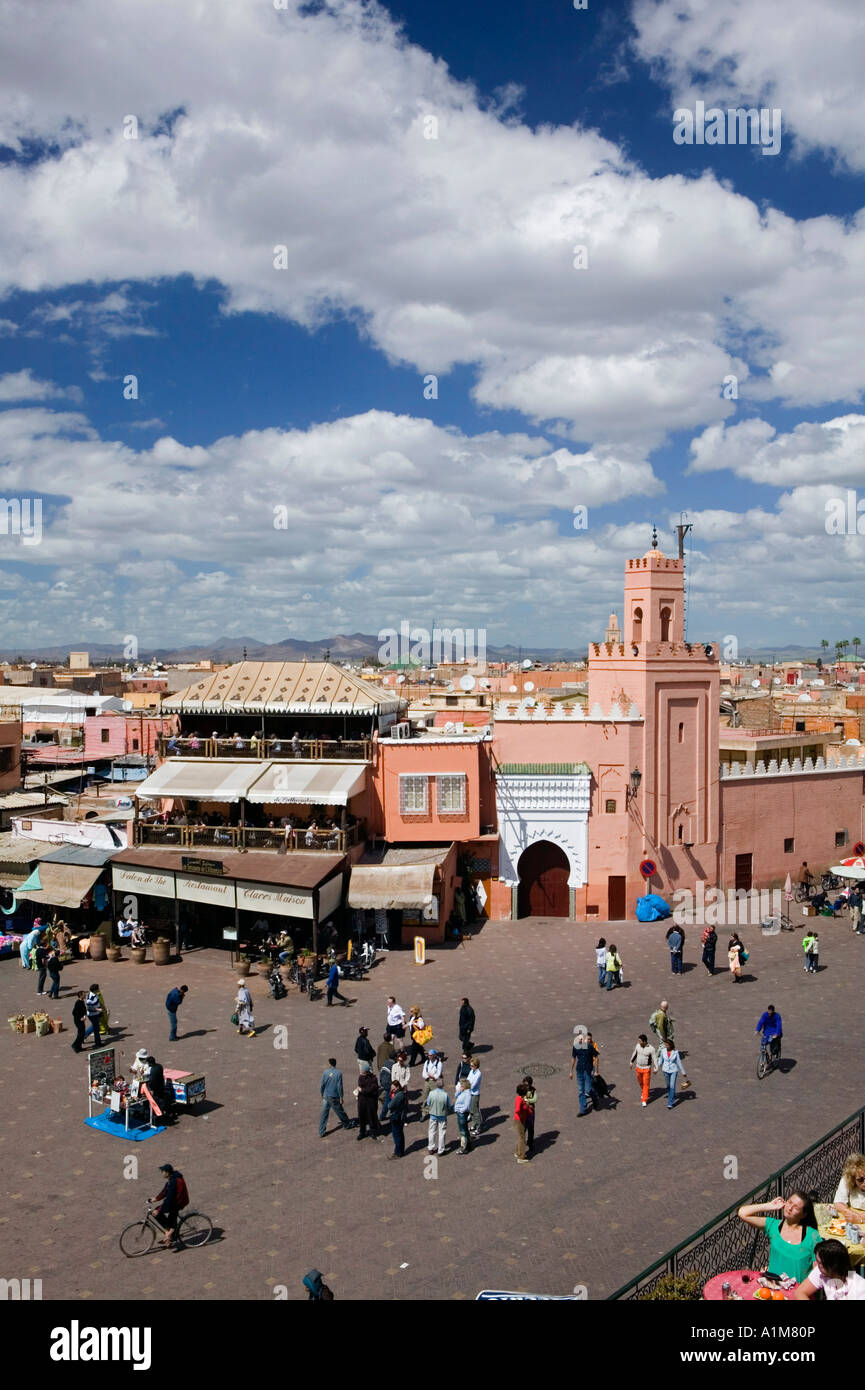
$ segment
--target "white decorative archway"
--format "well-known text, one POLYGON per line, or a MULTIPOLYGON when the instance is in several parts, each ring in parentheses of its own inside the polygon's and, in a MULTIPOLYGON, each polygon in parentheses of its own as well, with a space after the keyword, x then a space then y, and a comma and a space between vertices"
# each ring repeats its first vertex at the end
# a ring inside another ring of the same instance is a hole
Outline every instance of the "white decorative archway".
POLYGON ((591 774, 587 772, 558 773, 522 771, 510 774, 506 765, 497 776, 497 808, 500 839, 499 878, 512 888, 519 883, 518 862, 524 851, 533 844, 547 840, 562 849, 568 860, 569 869, 568 886, 572 889, 585 886, 587 879, 587 853, 591 774))

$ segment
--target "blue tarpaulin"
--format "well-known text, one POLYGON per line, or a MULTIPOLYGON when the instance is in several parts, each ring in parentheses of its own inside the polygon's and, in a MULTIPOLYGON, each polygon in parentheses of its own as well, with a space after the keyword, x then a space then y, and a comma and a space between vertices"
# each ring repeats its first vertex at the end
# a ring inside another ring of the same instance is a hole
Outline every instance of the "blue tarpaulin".
POLYGON ((659 896, 655 894, 646 894, 637 899, 636 916, 638 921, 647 922, 662 920, 671 916, 672 912, 668 904, 659 896))

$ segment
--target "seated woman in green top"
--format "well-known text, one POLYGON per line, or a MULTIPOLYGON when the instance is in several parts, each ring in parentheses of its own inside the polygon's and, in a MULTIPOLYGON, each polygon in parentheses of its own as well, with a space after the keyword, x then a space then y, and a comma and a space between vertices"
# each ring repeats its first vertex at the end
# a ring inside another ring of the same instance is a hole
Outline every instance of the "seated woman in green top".
POLYGON ((739 1218, 752 1227, 766 1230, 770 1250, 767 1273, 786 1275, 801 1283, 807 1277, 814 1264, 814 1248, 821 1241, 812 1200, 806 1193, 796 1191, 786 1199, 779 1197, 767 1203, 741 1206, 738 1211, 739 1218))

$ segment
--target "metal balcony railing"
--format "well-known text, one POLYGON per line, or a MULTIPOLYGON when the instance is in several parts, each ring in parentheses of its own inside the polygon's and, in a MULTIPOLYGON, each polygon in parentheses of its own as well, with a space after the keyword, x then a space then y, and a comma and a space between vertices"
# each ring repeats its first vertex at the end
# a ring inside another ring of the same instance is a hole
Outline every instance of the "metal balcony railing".
POLYGON ((168 736, 160 735, 157 740, 157 753, 160 758, 181 757, 264 760, 288 760, 294 758, 309 760, 371 760, 372 744, 370 739, 299 739, 295 745, 291 739, 257 738, 199 738, 195 736, 168 736))
POLYGON ((134 843, 138 846, 158 846, 183 849, 217 849, 345 853, 352 846, 362 843, 366 837, 364 828, 358 823, 343 830, 273 827, 199 826, 176 823, 137 821, 134 826, 134 843))

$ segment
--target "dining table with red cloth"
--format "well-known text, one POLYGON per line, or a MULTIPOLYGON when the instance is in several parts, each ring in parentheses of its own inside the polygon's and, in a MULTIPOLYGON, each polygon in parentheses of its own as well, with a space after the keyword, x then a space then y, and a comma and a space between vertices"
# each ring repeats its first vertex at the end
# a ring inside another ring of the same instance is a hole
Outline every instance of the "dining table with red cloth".
MULTIPOLYGON (((759 1271, 745 1269, 725 1272, 715 1276, 704 1285, 702 1296, 704 1300, 723 1301, 722 1286, 727 1281, 730 1285, 730 1291, 740 1296, 743 1301, 754 1301, 768 1303, 771 1299, 753 1299, 757 1289, 763 1287, 758 1282, 761 1276, 759 1271)), ((784 1294, 785 1301, 792 1299, 798 1285, 793 1285, 789 1290, 777 1289, 784 1294)))

